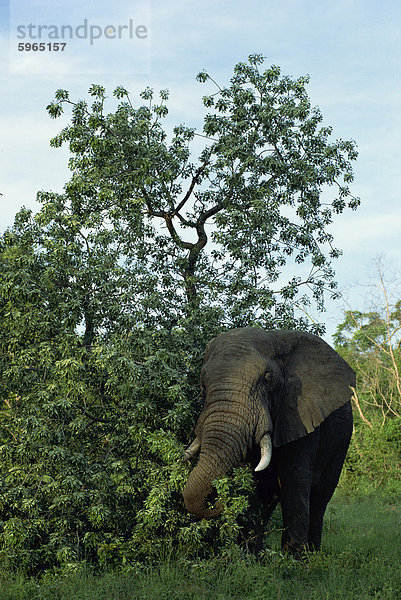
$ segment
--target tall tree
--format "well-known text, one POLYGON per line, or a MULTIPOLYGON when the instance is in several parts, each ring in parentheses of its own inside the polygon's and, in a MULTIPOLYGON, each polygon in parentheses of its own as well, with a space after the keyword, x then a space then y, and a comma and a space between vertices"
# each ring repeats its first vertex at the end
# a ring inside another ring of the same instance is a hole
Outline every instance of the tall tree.
MULTIPOLYGON (((72 104, 73 122, 51 141, 55 147, 68 142, 72 155, 70 166, 74 173, 61 198, 51 194, 39 195, 45 204, 58 202, 57 213, 65 215, 89 230, 106 230, 140 281, 152 279, 157 282, 153 289, 161 294, 168 318, 182 314, 183 300, 190 313, 198 307, 217 308, 223 323, 236 326, 257 321, 266 326, 295 326, 294 306, 309 302, 308 291, 322 309, 324 289, 335 290, 331 260, 340 254, 327 230, 335 213, 341 213, 347 205, 355 210, 360 201, 351 195, 348 185, 353 179, 351 163, 356 157, 355 143, 347 141, 330 142, 331 128, 322 126, 322 116, 318 108, 312 108, 306 90, 307 78, 293 79, 281 76, 278 66, 260 72, 261 55, 252 55, 248 62, 236 65, 229 87, 220 88, 216 83, 214 93, 202 99, 209 112, 205 115, 202 135, 205 145, 197 158, 191 158, 190 143, 198 133, 192 128, 176 126, 170 139, 161 123, 167 112, 167 91, 160 92, 160 104, 154 104, 152 89, 148 89, 140 95, 148 104, 134 109, 127 91, 120 87, 113 94, 122 101, 114 113, 104 114, 105 90, 100 86, 92 86, 89 93, 96 98, 90 108, 85 101, 71 102, 67 91, 59 90, 48 110, 52 117, 60 116, 66 104, 72 104), (321 195, 331 186, 336 187, 332 201, 321 195)), ((93 297, 89 294, 86 316, 89 324, 93 297)), ((207 73, 200 73, 197 79, 204 83, 213 81, 207 73)), ((91 249, 93 233, 81 243, 91 249)), ((308 326, 302 319, 297 324, 308 326)))

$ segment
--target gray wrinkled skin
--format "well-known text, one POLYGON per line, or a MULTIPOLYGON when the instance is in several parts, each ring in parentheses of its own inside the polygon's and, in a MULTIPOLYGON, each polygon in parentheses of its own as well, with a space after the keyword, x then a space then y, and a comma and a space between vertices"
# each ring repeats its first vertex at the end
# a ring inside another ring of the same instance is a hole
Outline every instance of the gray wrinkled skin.
POLYGON ((220 506, 209 507, 208 498, 213 490, 212 481, 228 473, 246 459, 257 469, 257 501, 264 503, 266 520, 278 502, 282 505, 284 528, 282 547, 299 556, 308 547, 315 549, 320 547, 322 525, 324 512, 337 484, 352 433, 351 388, 355 386, 355 372, 322 338, 304 332, 292 331, 265 331, 254 328, 241 328, 228 331, 213 339, 206 348, 201 378, 205 404, 195 428, 196 439, 187 450, 186 459, 191 459, 199 452, 199 460, 191 472, 183 492, 186 508, 201 519, 218 516, 222 510, 220 506))

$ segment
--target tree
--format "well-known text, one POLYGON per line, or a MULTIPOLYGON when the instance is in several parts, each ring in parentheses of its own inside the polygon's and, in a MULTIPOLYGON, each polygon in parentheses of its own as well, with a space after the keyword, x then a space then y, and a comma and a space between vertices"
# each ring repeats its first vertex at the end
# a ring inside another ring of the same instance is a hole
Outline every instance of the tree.
POLYGON ((377 262, 377 283, 374 284, 375 294, 365 310, 356 310, 350 309, 345 312, 345 319, 338 327, 334 338, 337 350, 356 371, 357 381, 352 400, 355 408, 354 433, 346 461, 346 471, 345 480, 352 490, 385 488, 386 498, 399 499, 401 488, 400 480, 401 432, 401 305, 396 277, 390 281, 385 277, 382 262, 377 262))
POLYGON ((393 300, 390 296, 382 265, 377 264, 378 283, 377 287, 381 296, 369 310, 363 311, 350 309, 345 312, 345 320, 338 327, 334 337, 337 349, 357 372, 357 386, 354 396, 354 402, 361 418, 372 428, 371 420, 379 414, 383 425, 388 418, 401 416, 401 300, 393 300))
MULTIPOLYGON (((108 236, 118 238, 119 251, 139 281, 153 279, 156 289, 162 296, 167 320, 180 315, 183 300, 191 313, 201 305, 205 309, 215 308, 224 324, 237 326, 258 320, 261 325, 295 326, 294 305, 310 300, 300 292, 302 287, 309 289, 319 306, 323 306, 324 289, 335 290, 330 262, 341 252, 332 246, 332 237, 326 230, 335 213, 341 213, 347 205, 355 209, 360 202, 350 194, 348 185, 353 179, 351 163, 356 157, 355 143, 347 141, 329 142, 331 127, 321 127, 322 115, 318 109, 312 108, 305 89, 308 79, 304 77, 297 80, 281 76, 277 66, 260 73, 261 56, 253 55, 247 64, 239 63, 229 86, 203 98, 204 104, 210 111, 204 118, 203 138, 206 144, 197 160, 191 160, 189 145, 196 134, 195 130, 184 126, 175 127, 170 141, 160 121, 167 115, 167 91, 161 91, 159 104, 154 104, 152 90, 148 89, 140 95, 148 104, 135 109, 126 90, 119 86, 113 94, 122 100, 114 114, 104 115, 105 91, 102 86, 91 86, 90 93, 95 99, 90 109, 85 101, 72 102, 67 91, 59 90, 47 110, 52 117, 60 117, 65 105, 72 104, 73 122, 51 141, 54 147, 68 142, 72 155, 70 165, 73 175, 62 196, 39 194, 46 207, 57 205, 57 214, 73 219, 91 231, 107 229, 108 236), (291 258, 298 264, 309 263, 308 271, 292 272, 287 281, 283 282, 283 268, 291 258), (338 193, 331 202, 322 201, 322 192, 334 184, 338 193)), ((197 76, 200 82, 214 81, 206 72, 197 76)), ((92 234, 85 241, 89 249, 94 241, 92 234)), ((132 305, 125 312, 132 315, 132 305)), ((153 316, 160 321, 160 312, 153 316)))
MULTIPOLYGON (((325 289, 335 293, 331 260, 339 254, 326 230, 334 214, 359 205, 348 189, 356 152, 353 142, 329 142, 331 128, 321 126, 322 114, 311 106, 305 89, 307 78, 295 80, 281 76, 277 66, 260 73, 261 57, 257 55, 236 66, 229 86, 205 97, 204 147, 197 159, 191 159, 190 146, 196 130, 178 125, 169 136, 161 124, 167 113, 165 91, 156 105, 150 88, 141 93, 142 106, 135 108, 127 91, 120 86, 113 92, 118 104, 114 112, 105 114, 105 88, 93 84, 89 91, 93 103, 70 101, 68 92, 60 89, 47 109, 52 117, 60 117, 65 106, 72 106, 72 121, 50 142, 54 147, 69 144, 71 177, 62 193, 38 192, 42 208, 36 215, 22 208, 13 225, 0 239, 0 395, 2 406, 0 413, 0 553, 13 564, 36 571, 59 564, 70 565, 85 560, 92 563, 111 564, 148 559, 167 547, 205 553, 237 534, 234 516, 245 508, 249 477, 237 473, 238 498, 220 523, 197 523, 183 510, 181 491, 189 469, 180 461, 182 444, 189 440, 201 400, 198 390, 199 371, 206 341, 226 327, 254 324, 269 327, 317 328, 295 314, 297 305, 311 301, 301 290, 305 288, 322 308, 325 289), (322 192, 333 185, 339 192, 330 203, 322 200, 322 192), (284 280, 285 265, 294 271, 284 280)), ((199 78, 200 82, 214 82, 205 72, 199 78)))

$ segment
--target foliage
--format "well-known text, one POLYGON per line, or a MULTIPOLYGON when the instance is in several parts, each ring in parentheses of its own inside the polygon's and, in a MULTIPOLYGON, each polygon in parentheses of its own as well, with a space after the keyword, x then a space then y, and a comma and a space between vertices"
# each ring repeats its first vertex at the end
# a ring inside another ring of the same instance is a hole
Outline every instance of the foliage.
POLYGON ((85 598, 85 600, 119 600, 123 598, 135 598, 139 600, 152 600, 156 598, 179 600, 238 599, 261 600, 267 597, 285 599, 300 598, 339 600, 343 598, 393 600, 398 599, 401 593, 400 534, 400 506, 386 503, 380 498, 363 498, 359 496, 348 502, 335 498, 329 506, 324 549, 320 554, 310 556, 307 564, 302 564, 276 550, 281 540, 277 534, 273 548, 265 550, 259 558, 236 554, 206 560, 171 562, 163 562, 156 566, 137 565, 129 570, 114 572, 105 572, 95 575, 87 568, 71 573, 46 577, 39 581, 4 572, 0 573, 0 600, 44 600, 85 598))
MULTIPOLYGON (((62 114, 64 105, 72 105, 72 123, 51 141, 54 147, 67 142, 73 156, 70 161, 73 176, 62 197, 52 194, 40 194, 41 199, 52 207, 57 203, 57 213, 69 222, 79 216, 77 226, 98 230, 120 249, 136 278, 146 289, 149 281, 162 296, 164 310, 155 311, 154 300, 149 304, 159 326, 162 313, 169 324, 181 315, 183 287, 192 311, 198 303, 208 312, 213 307, 223 323, 237 326, 258 320, 262 326, 310 325, 293 317, 294 304, 307 304, 311 300, 299 290, 306 286, 321 307, 324 289, 335 290, 330 262, 341 252, 332 246, 332 236, 326 230, 334 216, 349 206, 354 210, 360 202, 350 194, 349 184, 353 179, 351 163, 357 156, 354 143, 349 141, 330 141, 331 128, 321 126, 322 116, 318 108, 312 108, 305 87, 309 78, 292 79, 281 75, 277 66, 260 73, 261 55, 252 55, 247 62, 236 65, 229 87, 215 86, 215 92, 202 98, 209 112, 205 115, 202 137, 206 145, 192 163, 189 146, 197 133, 191 128, 177 125, 169 138, 160 121, 167 115, 167 91, 160 92, 160 102, 155 104, 153 91, 148 88, 139 96, 149 104, 135 109, 126 90, 119 86, 113 94, 121 101, 114 113, 104 115, 105 89, 94 85, 88 90, 95 99, 90 108, 85 101, 72 102, 67 91, 59 90, 53 103, 48 106, 49 114, 55 118, 62 114), (291 256, 299 268, 285 280, 283 269, 291 256), (331 202, 322 201, 321 194, 333 185, 338 192, 331 202), (213 244, 207 255, 205 250, 209 236, 213 244)), ((92 232, 85 241, 90 248, 97 238, 92 232)), ((203 83, 213 80, 206 72, 197 77, 203 83)), ((127 305, 127 314, 132 315, 132 305, 127 305)))
POLYGON ((344 470, 340 481, 341 489, 345 492, 353 495, 359 492, 369 495, 374 494, 399 502, 401 495, 401 418, 387 419, 383 425, 378 418, 372 418, 372 427, 369 427, 356 413, 354 433, 347 455, 344 470))
MULTIPOLYGON (((0 240, 0 557, 10 565, 33 573, 53 568, 75 569, 78 563, 112 566, 152 560, 163 552, 206 555, 231 544, 238 534, 235 517, 246 509, 247 476, 241 470, 234 476, 239 501, 225 483, 220 491, 227 506, 226 516, 218 522, 198 522, 185 512, 180 494, 190 468, 181 461, 181 448, 189 439, 201 401, 198 391, 199 370, 206 341, 226 327, 252 324, 261 326, 315 328, 296 315, 296 307, 310 301, 300 290, 304 284, 321 307, 325 288, 336 291, 330 261, 338 254, 326 229, 334 214, 358 206, 347 187, 352 178, 351 162, 356 156, 353 142, 329 142, 331 130, 322 126, 319 110, 311 108, 305 89, 307 80, 281 77, 277 66, 260 73, 261 56, 236 66, 230 85, 205 98, 204 147, 197 160, 191 159, 190 144, 197 132, 178 125, 169 137, 161 123, 167 112, 165 91, 156 104, 149 88, 141 94, 142 105, 136 108, 122 86, 113 92, 118 104, 114 112, 105 114, 105 89, 94 84, 89 91, 93 103, 70 101, 68 91, 59 90, 48 108, 51 117, 61 117, 65 105, 72 108, 71 121, 51 142, 54 147, 69 144, 71 177, 61 194, 39 191, 42 209, 35 215, 23 208, 0 240), (329 205, 320 201, 321 193, 330 185, 337 186, 338 195, 329 205), (284 282, 286 260, 293 272, 284 282)), ((204 82, 212 80, 205 72, 198 78, 204 82)))
POLYGON ((386 282, 383 271, 383 266, 379 263, 377 267, 379 296, 375 298, 369 309, 364 311, 348 310, 334 337, 337 351, 344 357, 355 370, 357 375, 357 384, 353 396, 353 402, 355 410, 355 420, 354 434, 346 461, 346 468, 342 481, 343 488, 353 492, 363 488, 366 492, 381 489, 385 494, 400 498, 401 490, 401 365, 401 346, 400 342, 401 320, 401 302, 396 294, 390 292, 391 285, 386 282))
POLYGON ((372 426, 371 418, 377 419, 379 415, 383 424, 387 418, 401 417, 401 300, 391 301, 388 292, 382 269, 378 267, 378 274, 381 297, 369 311, 346 310, 344 322, 338 326, 337 331, 334 338, 337 350, 357 372, 357 385, 354 396, 354 401, 360 416, 371 428, 372 426))

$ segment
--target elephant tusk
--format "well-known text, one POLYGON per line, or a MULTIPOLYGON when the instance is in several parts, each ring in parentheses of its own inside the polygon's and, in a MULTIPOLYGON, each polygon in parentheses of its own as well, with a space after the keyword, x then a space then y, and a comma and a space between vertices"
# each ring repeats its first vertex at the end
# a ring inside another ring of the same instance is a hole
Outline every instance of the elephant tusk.
POLYGON ((255 472, 261 471, 267 468, 271 460, 272 452, 272 444, 270 435, 267 432, 262 438, 260 442, 261 452, 261 458, 259 463, 255 469, 255 472))
POLYGON ((195 439, 185 451, 184 454, 184 460, 189 460, 199 451, 201 444, 197 437, 195 439))

